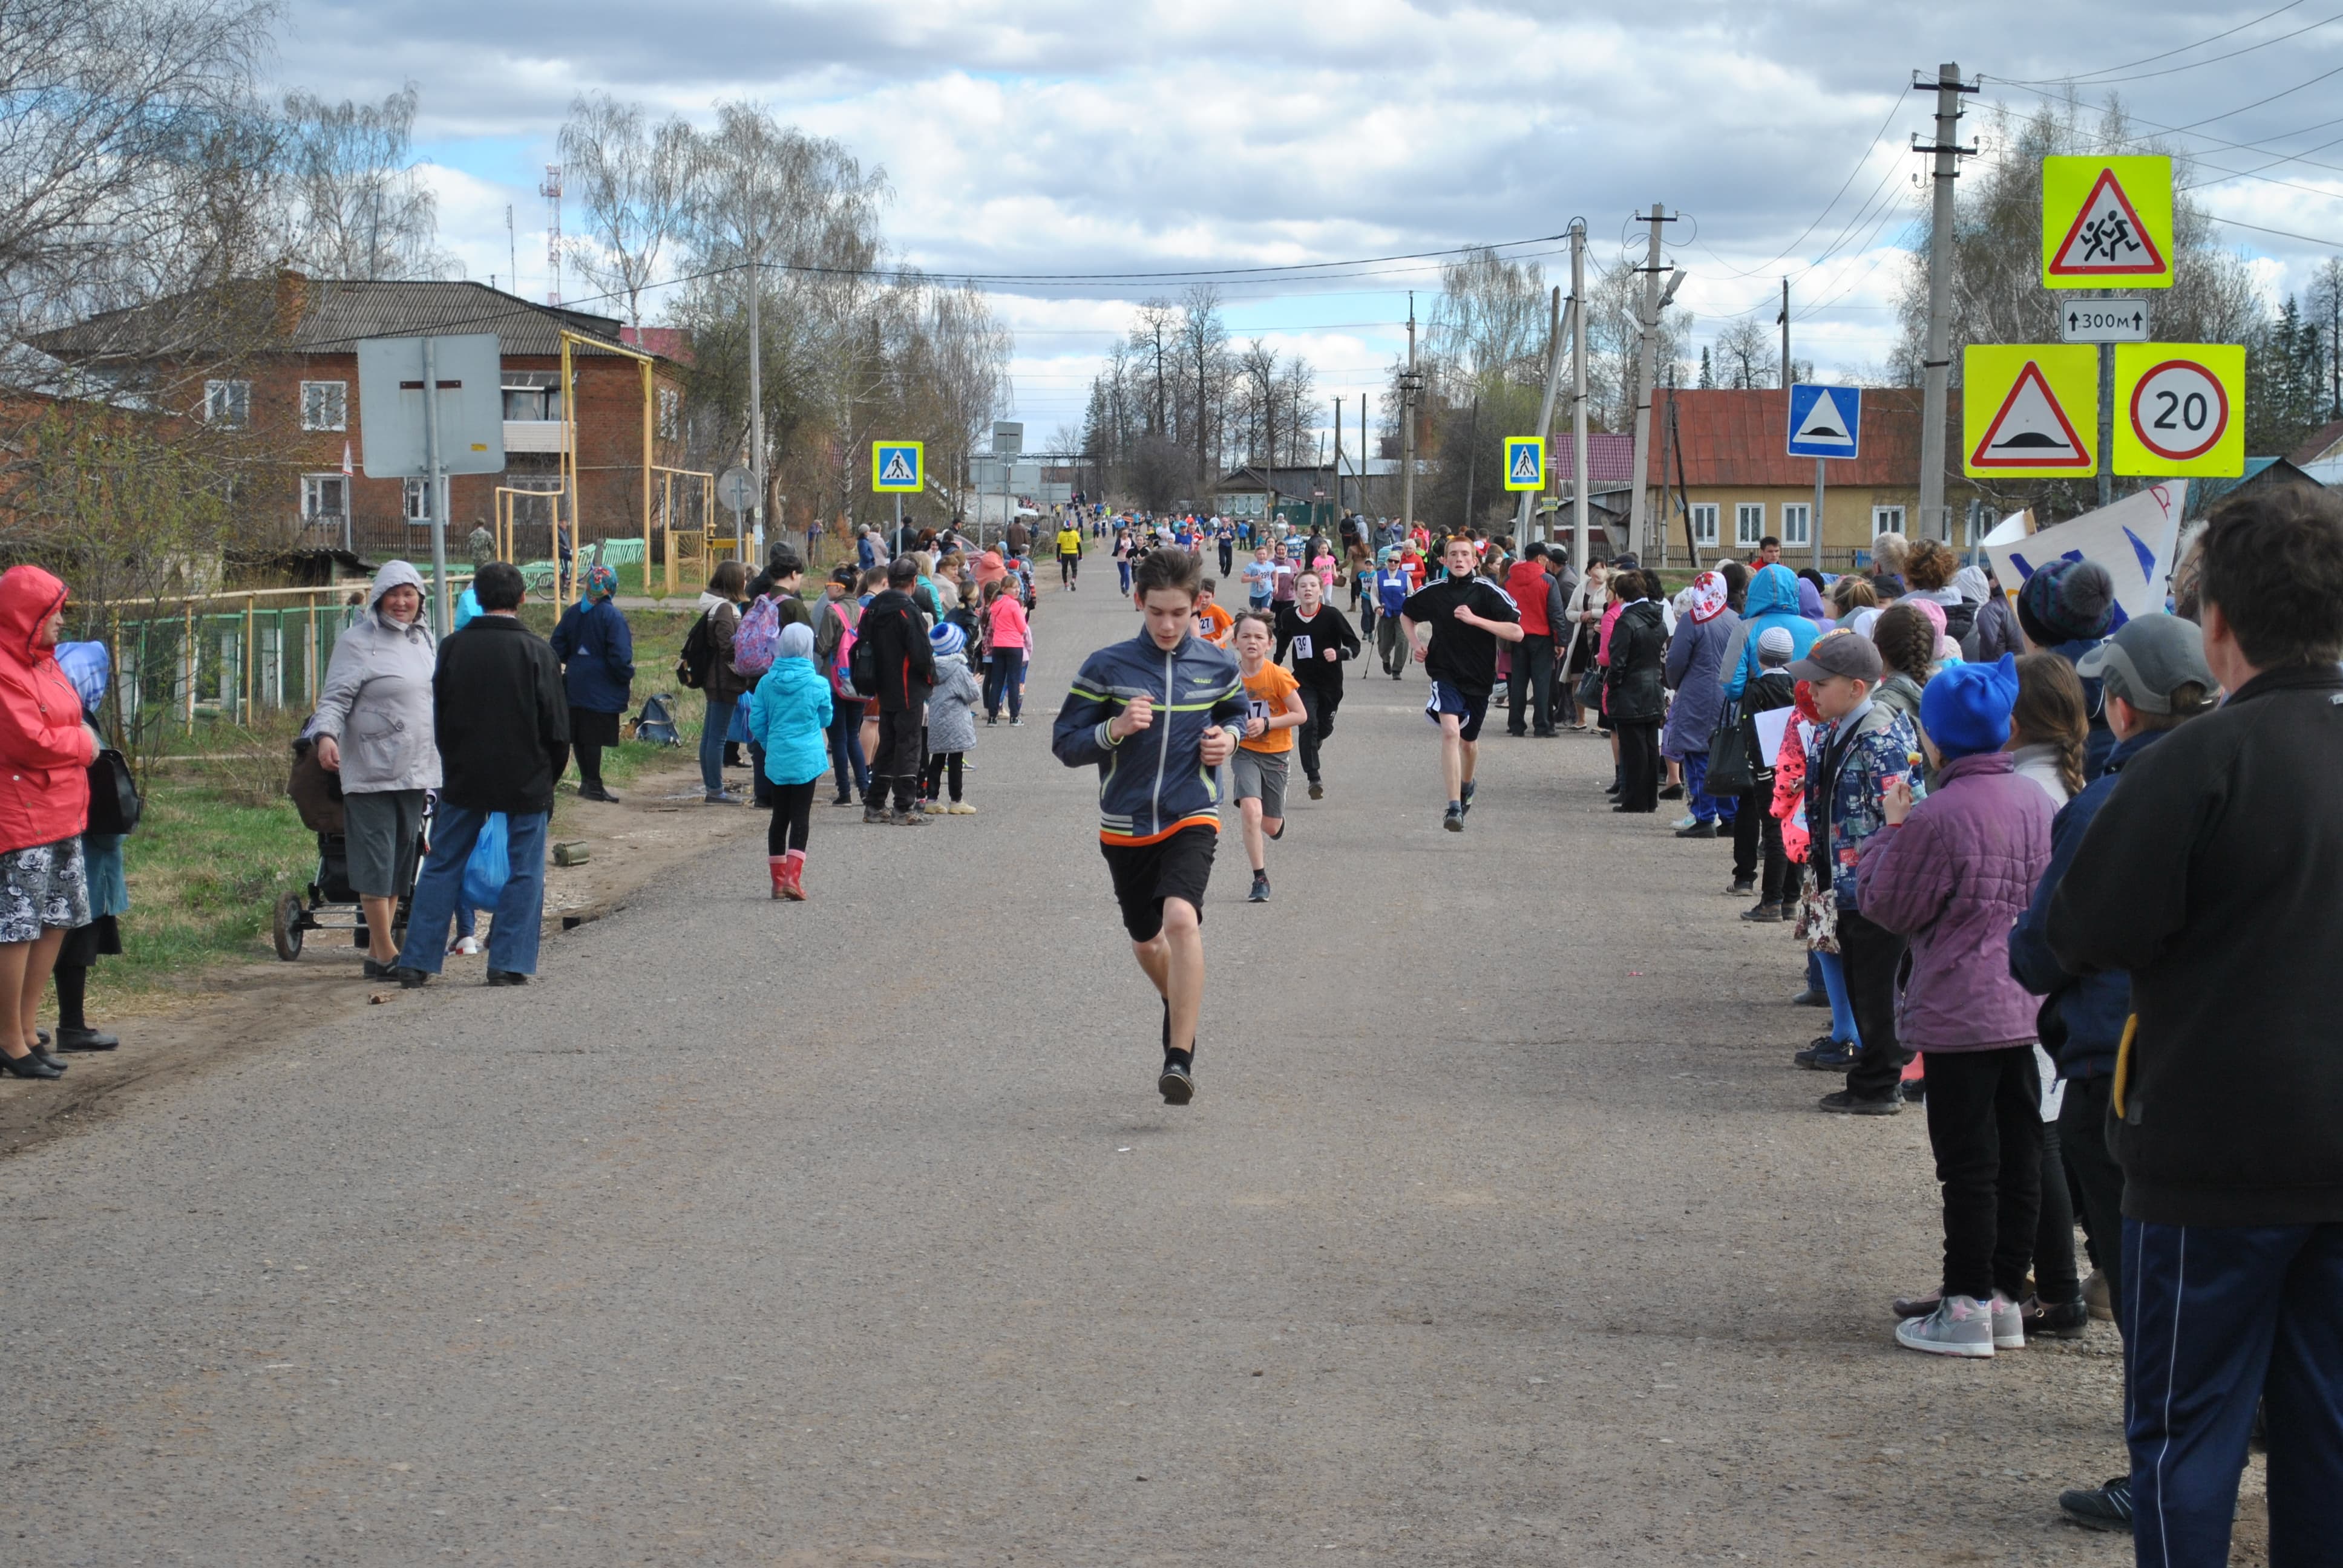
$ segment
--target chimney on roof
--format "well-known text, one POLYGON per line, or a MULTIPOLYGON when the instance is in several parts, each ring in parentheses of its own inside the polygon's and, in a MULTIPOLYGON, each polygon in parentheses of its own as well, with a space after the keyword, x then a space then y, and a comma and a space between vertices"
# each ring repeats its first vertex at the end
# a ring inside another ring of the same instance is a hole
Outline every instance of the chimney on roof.
POLYGON ((289 339, 294 336, 306 312, 309 280, 301 271, 288 267, 280 267, 275 276, 272 322, 273 335, 280 339, 289 339))

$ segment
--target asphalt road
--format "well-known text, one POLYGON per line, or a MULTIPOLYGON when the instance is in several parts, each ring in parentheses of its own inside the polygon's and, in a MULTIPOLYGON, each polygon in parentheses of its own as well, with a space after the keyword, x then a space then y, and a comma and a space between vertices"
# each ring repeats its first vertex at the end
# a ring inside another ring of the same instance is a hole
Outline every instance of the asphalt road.
POLYGON ((1081 594, 1044 598, 1029 723, 980 730, 970 817, 885 829, 818 806, 804 907, 770 903, 755 849, 728 846, 546 950, 539 986, 414 993, 155 1090, 96 1126, 0 1163, 4 1557, 21 1564, 477 1563, 1525 1563, 2127 1562, 2129 1546, 2056 1523, 2055 1490, 2121 1469, 2115 1338, 1952 1362, 1894 1349, 1885 1302, 1935 1278, 1938 1235, 1921 1118, 1848 1122, 1809 1109, 1828 1081, 1786 1066, 1817 1015, 1782 1005, 1800 973, 1789 937, 1735 920, 1725 850, 1606 810, 1599 742, 1492 739, 1468 832, 1447 835, 1422 681, 1353 674, 1321 803, 1299 799, 1272 860, 1275 901, 1247 907, 1240 840, 1229 832, 1204 924, 1210 974, 1195 1105, 1175 1112, 1153 1094, 1158 1011, 1127 954, 1091 828, 1091 781, 1048 755, 1048 719, 1082 651, 1137 628, 1097 557, 1081 594))

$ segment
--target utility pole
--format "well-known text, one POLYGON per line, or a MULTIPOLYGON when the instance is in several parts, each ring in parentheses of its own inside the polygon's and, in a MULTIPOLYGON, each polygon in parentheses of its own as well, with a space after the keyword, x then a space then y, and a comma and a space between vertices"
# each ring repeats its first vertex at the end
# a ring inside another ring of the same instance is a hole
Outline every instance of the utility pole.
POLYGON ((1343 397, 1339 396, 1334 398, 1334 452, 1332 504, 1339 523, 1342 509, 1342 467, 1343 427, 1342 413, 1343 397))
POLYGON ((1573 385, 1574 525, 1573 564, 1575 573, 1584 580, 1588 566, 1590 508, 1587 340, 1584 283, 1584 265, 1587 234, 1584 220, 1574 218, 1569 227, 1571 256, 1573 318, 1573 385))
POLYGON ((1639 312, 1639 356, 1634 424, 1634 467, 1628 531, 1631 549, 1641 549, 1648 511, 1648 466, 1650 458, 1653 394, 1661 315, 1683 279, 1681 270, 1672 269, 1664 291, 1660 280, 1662 225, 1677 220, 1666 216, 1660 203, 1655 201, 1649 215, 1635 215, 1649 226, 1647 264, 1640 270, 1644 276, 1644 303, 1639 312))
MULTIPOLYGON (((1565 329, 1562 312, 1561 290, 1558 285, 1553 289, 1550 303, 1549 362, 1535 435, 1549 443, 1564 357, 1564 336, 1565 329)), ((1524 549, 1531 541, 1530 532, 1535 492, 1523 491, 1518 504, 1515 528, 1516 549, 1524 549)), ((1550 456, 1546 459, 1549 475, 1554 467, 1550 456)), ((1577 305, 1574 298, 1571 308, 1574 314, 1577 305)))
POLYGON ((1935 143, 1924 147, 1914 136, 1911 149, 1934 155, 1932 218, 1929 256, 1929 292, 1919 495, 1919 527, 1939 529, 1938 537, 1950 538, 1949 518, 1945 510, 1946 445, 1948 413, 1949 315, 1956 181, 1960 156, 1976 154, 1976 147, 1963 148, 1956 144, 1960 94, 1978 92, 1978 87, 1962 83, 1958 63, 1944 63, 1934 82, 1914 81, 1913 90, 1936 92, 1935 143))
MULTIPOLYGON (((1823 567, 1823 524, 1825 496, 1825 460, 1818 457, 1815 461, 1815 496, 1809 530, 1813 567, 1819 572, 1823 567)), ((1787 416, 1789 388, 1795 384, 1794 363, 1791 356, 1790 338, 1789 279, 1785 276, 1782 281, 1782 302, 1779 320, 1782 342, 1782 385, 1785 394, 1785 419, 1787 416)))
POLYGON ((1412 290, 1409 296, 1408 342, 1408 368, 1402 377, 1403 430, 1402 532, 1403 537, 1413 528, 1414 515, 1416 400, 1422 381, 1417 368, 1415 321, 1412 290))
MULTIPOLYGON (((752 418, 750 466, 755 493, 749 514, 736 514, 736 528, 746 528, 746 518, 752 514, 759 535, 763 531, 766 493, 764 413, 761 394, 761 333, 760 329, 761 262, 760 242, 752 241, 749 275, 749 387, 752 418)), ((736 538, 736 558, 747 565, 746 536, 744 532, 736 538)))

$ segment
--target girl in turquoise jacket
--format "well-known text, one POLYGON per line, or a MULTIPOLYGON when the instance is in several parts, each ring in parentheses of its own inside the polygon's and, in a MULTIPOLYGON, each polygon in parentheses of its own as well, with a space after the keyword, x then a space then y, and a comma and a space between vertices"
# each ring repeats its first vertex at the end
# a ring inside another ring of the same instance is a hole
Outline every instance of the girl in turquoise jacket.
POLYGON ((773 899, 802 901, 806 897, 802 877, 809 829, 810 808, 819 779, 830 765, 826 734, 833 715, 830 680, 815 661, 812 628, 801 622, 781 628, 774 663, 743 703, 749 731, 763 751, 766 777, 773 788, 773 807, 767 838, 773 899))

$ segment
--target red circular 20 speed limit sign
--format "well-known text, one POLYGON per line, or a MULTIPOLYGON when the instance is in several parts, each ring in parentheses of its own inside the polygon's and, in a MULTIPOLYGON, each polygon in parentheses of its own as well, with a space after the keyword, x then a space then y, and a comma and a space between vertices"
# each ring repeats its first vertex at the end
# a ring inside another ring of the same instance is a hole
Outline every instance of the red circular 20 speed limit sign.
POLYGON ((2129 417, 2136 437, 2153 453, 2173 462, 2187 462, 2210 451, 2226 433, 2231 415, 2228 397, 2217 377, 2203 364, 2185 359, 2168 359, 2152 367, 2137 383, 2130 401, 2129 417))

